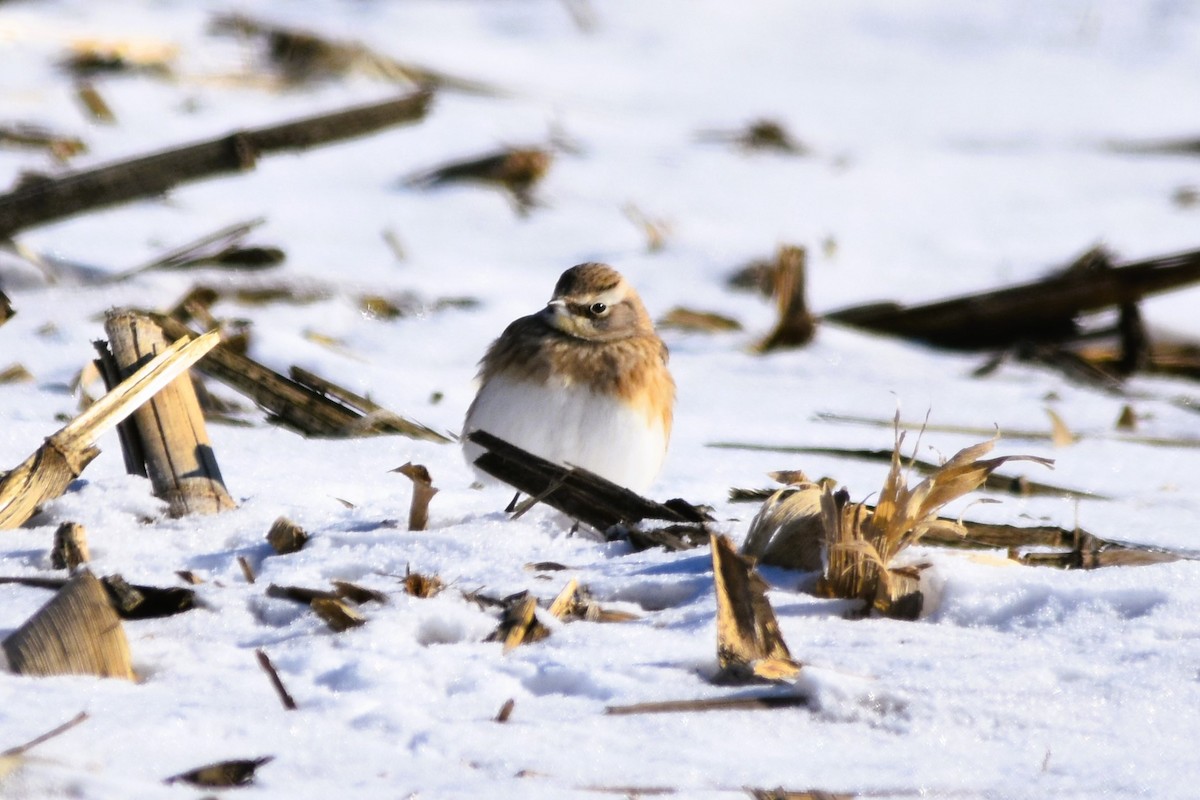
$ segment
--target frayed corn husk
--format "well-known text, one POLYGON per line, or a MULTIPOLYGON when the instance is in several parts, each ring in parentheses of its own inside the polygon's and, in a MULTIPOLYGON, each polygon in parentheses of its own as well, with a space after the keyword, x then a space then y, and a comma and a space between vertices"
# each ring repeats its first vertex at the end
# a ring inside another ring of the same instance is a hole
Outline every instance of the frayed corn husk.
POLYGON ((910 488, 900 454, 904 439, 896 416, 897 433, 890 467, 873 509, 865 503, 850 503, 848 492, 803 481, 778 491, 765 502, 751 524, 742 552, 764 563, 796 569, 822 570, 819 592, 830 597, 863 600, 887 615, 915 618, 921 602, 917 586, 917 571, 910 567, 895 567, 897 555, 929 533, 964 535, 963 525, 938 517, 943 506, 979 488, 993 471, 1008 461, 1023 460, 1052 466, 1053 460, 1025 455, 985 458, 999 437, 964 448, 916 485, 910 488))

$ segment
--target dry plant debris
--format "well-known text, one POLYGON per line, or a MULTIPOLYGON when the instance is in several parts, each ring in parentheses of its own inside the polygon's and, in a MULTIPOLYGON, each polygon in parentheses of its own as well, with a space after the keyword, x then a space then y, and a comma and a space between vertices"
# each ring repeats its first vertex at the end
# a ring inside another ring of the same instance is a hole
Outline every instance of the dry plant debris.
POLYGON ((662 251, 666 246, 673 227, 669 220, 650 216, 645 213, 635 204, 631 202, 624 205, 622 211, 626 218, 643 233, 646 243, 646 253, 656 253, 662 251))
POLYGON ((491 642, 496 641, 503 642, 505 654, 518 646, 542 640, 550 635, 550 630, 539 621, 536 616, 537 604, 536 598, 526 592, 522 592, 505 599, 503 612, 499 626, 484 640, 491 642))
POLYGON ((743 325, 735 319, 715 312, 700 311, 683 307, 675 307, 670 310, 657 323, 660 328, 709 333, 732 332, 740 331, 743 325))
POLYGON ((168 271, 188 269, 203 266, 213 266, 246 270, 259 270, 277 266, 285 259, 284 251, 276 247, 243 245, 243 240, 256 228, 265 223, 265 218, 260 217, 224 227, 197 239, 166 251, 148 262, 116 274, 111 280, 119 282, 149 271, 160 270, 168 271))
POLYGON ((60 496, 68 486, 99 453, 95 443, 101 434, 130 415, 218 344, 219 336, 214 332, 191 340, 179 340, 156 356, 59 431, 46 439, 45 443, 20 465, 0 477, 0 529, 17 527, 30 517, 41 503, 60 496))
POLYGON ((787 680, 794 679, 802 667, 791 658, 766 594, 767 585, 748 560, 738 554, 727 537, 714 534, 711 539, 711 547, 717 605, 717 651, 720 682, 743 682, 750 679, 787 680))
POLYGON ((88 151, 85 143, 79 138, 55 133, 41 126, 16 124, 14 125, 0 125, 0 146, 11 146, 44 149, 58 162, 64 163, 72 157, 88 151))
POLYGON ((816 321, 808 309, 805 288, 807 253, 803 247, 784 245, 778 249, 773 265, 772 280, 772 293, 777 303, 778 321, 773 330, 754 347, 757 352, 764 353, 778 349, 803 346, 811 340, 816 328, 816 321))
POLYGON ((119 39, 80 38, 70 42, 69 51, 60 64, 66 69, 80 77, 88 77, 103 73, 142 73, 164 77, 170 75, 173 69, 172 63, 179 53, 175 45, 157 40, 124 38, 119 39))
POLYGON ((295 710, 299 707, 286 688, 277 670, 267 654, 263 649, 259 648, 255 652, 256 659, 260 666, 267 675, 282 704, 286 710, 295 710))
POLYGON ((445 584, 438 576, 419 573, 406 568, 403 584, 405 592, 410 595, 419 598, 429 598, 437 595, 445 588, 445 584))
POLYGON ((877 332, 891 334, 945 348, 969 350, 1014 347, 1027 342, 1058 342, 1071 340, 1080 334, 1078 318, 1084 314, 1131 305, 1150 295, 1176 289, 1200 281, 1200 251, 1194 250, 1119 264, 1101 248, 1091 248, 1070 265, 1040 281, 908 307, 893 303, 874 303, 828 312, 825 319, 877 332))
POLYGON ((165 779, 165 783, 170 784, 180 782, 204 788, 226 788, 246 786, 252 784, 258 768, 273 760, 275 756, 266 756, 258 758, 222 761, 196 768, 165 779))
MULTIPOLYGON (((712 442, 705 446, 721 449, 737 449, 805 455, 818 455, 886 463, 890 463, 893 453, 891 449, 870 449, 797 446, 778 444, 765 444, 734 442, 712 442)), ((1019 496, 1050 496, 1109 500, 1108 496, 1031 480, 1026 476, 994 472, 989 475, 981 488, 1019 496)), ((778 490, 772 489, 732 489, 730 495, 732 501, 763 501, 778 490)), ((809 479, 800 471, 771 472, 770 477, 778 483, 786 485, 808 483, 809 479)), ((925 474, 931 474, 940 468, 939 464, 920 459, 914 455, 905 460, 907 469, 925 474)), ((824 483, 826 478, 815 482, 824 483)), ((989 432, 971 430, 985 434, 989 432)))
POLYGON ((509 194, 519 214, 526 215, 538 204, 533 195, 534 188, 548 172, 553 162, 553 154, 546 149, 534 147, 513 147, 475 157, 450 162, 422 171, 403 180, 405 185, 417 188, 431 188, 457 182, 471 182, 497 186, 509 194))
POLYGON ((568 468, 552 463, 482 430, 470 432, 469 438, 487 451, 476 459, 475 465, 488 474, 507 483, 519 491, 603 532, 618 525, 630 525, 648 518, 701 527, 711 517, 704 509, 679 499, 661 503, 650 500, 582 468, 568 468))
MULTIPOLYGON (((819 790, 788 790, 781 788, 769 789, 751 788, 746 791, 753 800, 854 800, 862 795, 852 793, 834 792, 819 790)), ((924 796, 924 792, 913 792, 911 793, 901 793, 895 796, 924 796)), ((889 795, 895 794, 889 791, 889 795)))
POLYGON ((824 566, 824 533, 821 506, 824 487, 799 476, 791 476, 787 486, 774 492, 765 500, 751 523, 741 549, 741 553, 763 564, 804 571, 819 571, 824 566))
POLYGON ((50 601, 0 643, 10 668, 18 674, 40 676, 78 674, 135 679, 128 642, 121 622, 102 583, 91 573, 85 570, 67 582, 50 601))
POLYGON ((72 522, 64 522, 58 528, 55 533, 51 554, 51 566, 56 569, 66 569, 73 572, 77 567, 90 560, 85 528, 81 524, 72 522))
POLYGON ((93 122, 104 125, 111 125, 116 123, 116 116, 109 105, 92 82, 88 80, 78 80, 75 85, 74 90, 75 96, 82 106, 84 110, 93 122))
POLYGON ((8 239, 18 232, 103 207, 161 194, 178 185, 214 175, 251 170, 260 156, 282 151, 301 150, 374 132, 395 125, 422 120, 432 100, 429 92, 419 92, 402 98, 321 114, 269 127, 245 130, 201 142, 57 177, 26 182, 0 198, 0 240, 8 239))
POLYGON ((316 597, 309 603, 312 609, 333 631, 338 633, 364 625, 368 619, 342 599, 335 597, 316 597))
MULTIPOLYGON (((225 487, 191 377, 183 373, 134 413, 131 420, 120 427, 120 439, 128 473, 149 476, 155 496, 167 501, 170 516, 219 513, 237 507, 225 487)), ((109 388, 113 389, 120 379, 127 377, 146 359, 165 348, 167 340, 160 326, 145 316, 114 310, 106 314, 105 329, 112 351, 98 347, 101 371, 109 388)))
POLYGON ((14 316, 16 312, 13 307, 10 298, 0 290, 0 327, 14 316))
POLYGON ((285 517, 281 516, 274 521, 266 536, 267 541, 277 555, 286 555, 300 551, 309 540, 308 534, 298 525, 285 517))
POLYGON ((896 555, 931 532, 964 534, 963 525, 937 516, 942 506, 977 489, 994 469, 1009 461, 1022 460, 1052 466, 1052 460, 1030 455, 1019 455, 982 459, 994 446, 996 438, 960 450, 937 471, 910 489, 905 478, 900 453, 904 438, 896 414, 896 439, 891 466, 874 507, 851 503, 844 489, 836 494, 828 487, 822 490, 820 508, 826 566, 819 587, 827 596, 863 600, 887 616, 914 618, 919 614, 921 599, 912 570, 895 565, 896 555))
POLYGON ((740 697, 659 701, 606 707, 605 712, 609 715, 624 715, 658 713, 678 713, 735 710, 770 710, 811 706, 812 700, 804 694, 789 691, 777 693, 748 695, 740 697))
POLYGON ((16 383, 27 383, 35 381, 33 376, 22 364, 16 363, 0 370, 0 385, 16 383))
MULTIPOLYGON (((310 387, 300 380, 289 379, 222 344, 196 367, 202 372, 247 395, 270 413, 269 420, 281 423, 308 436, 346 437, 397 434, 434 441, 449 442, 450 438, 425 426, 384 410, 370 401, 303 370, 293 369, 293 374, 315 385, 310 387)), ((194 337, 199 335, 185 324, 166 315, 149 314, 169 336, 194 337)))
POLYGON ((358 605, 368 602, 376 602, 382 605, 387 603, 387 596, 382 592, 348 581, 334 579, 331 582, 338 597, 345 598, 358 605))
POLYGON ((511 698, 504 703, 494 719, 495 722, 503 724, 507 722, 511 715, 515 707, 515 699, 511 698))
POLYGON ((782 122, 769 118, 758 118, 747 123, 739 129, 727 130, 711 130, 701 131, 698 137, 701 141, 707 141, 731 144, 746 152, 770 151, 792 155, 808 155, 810 150, 790 133, 782 122))
POLYGON ((561 621, 566 622, 582 620, 598 622, 624 622, 639 619, 637 615, 626 612, 608 610, 601 607, 589 594, 586 587, 581 586, 578 579, 572 578, 551 604, 548 610, 550 614, 561 621))
POLYGON ((428 518, 429 504, 438 491, 432 484, 432 479, 428 470, 425 466, 409 462, 391 471, 402 474, 409 478, 413 484, 413 488, 408 521, 408 531, 424 531, 428 525, 428 518))
POLYGON ((388 81, 405 83, 432 89, 441 88, 486 95, 500 94, 497 89, 483 82, 459 77, 382 55, 357 42, 332 40, 315 32, 282 26, 237 13, 216 15, 209 28, 215 33, 260 40, 265 48, 265 58, 284 84, 292 86, 354 74, 361 74, 388 81))

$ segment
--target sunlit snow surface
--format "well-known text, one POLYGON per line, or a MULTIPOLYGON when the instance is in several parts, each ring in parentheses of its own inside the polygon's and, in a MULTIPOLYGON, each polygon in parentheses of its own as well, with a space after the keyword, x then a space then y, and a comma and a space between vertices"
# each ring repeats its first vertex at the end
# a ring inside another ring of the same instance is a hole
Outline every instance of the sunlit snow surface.
MULTIPOLYGON (((1174 401, 1200 396, 1195 384, 1136 378, 1123 397, 1070 383, 1057 373, 1015 364, 973 379, 982 357, 949 355, 826 325, 809 348, 761 358, 747 348, 773 321, 771 304, 725 288, 732 269, 787 242, 810 248, 809 299, 817 312, 875 300, 922 301, 1033 278, 1101 241, 1128 259, 1200 246, 1200 210, 1173 205, 1172 192, 1200 184, 1200 160, 1114 154, 1107 141, 1200 135, 1200 9, 1188 2, 599 2, 593 31, 580 32, 561 1, 253 3, 251 12, 504 88, 502 98, 441 93, 426 122, 302 154, 265 157, 253 171, 20 234, 24 248, 77 265, 54 286, 16 256, 0 254, 0 282, 19 314, 0 329, 0 368, 21 362, 37 380, 0 386, 0 467, 16 466, 79 407, 68 387, 101 336, 103 310, 116 305, 168 307, 197 280, 327 287, 330 299, 304 306, 217 306, 219 316, 253 320, 253 356, 282 371, 297 363, 438 429, 457 430, 472 396, 476 360, 508 321, 542 306, 563 268, 602 259, 627 275, 656 317, 677 304, 736 316, 746 332, 711 336, 665 331, 680 395, 671 452, 653 495, 714 504, 721 528, 739 542, 755 507, 725 502, 730 486, 768 486, 767 471, 790 467, 837 478, 859 500, 878 490, 885 467, 835 458, 709 449, 713 441, 877 448, 891 446, 890 429, 818 420, 817 413, 907 419, 1006 431, 1049 430, 1048 406, 1084 439, 1057 451, 1044 440, 1001 439, 997 451, 1054 457, 1055 472, 1019 465, 1026 475, 1113 499, 1006 498, 967 509, 972 519, 1081 526, 1102 537, 1199 550, 1200 450, 1121 442, 1113 423, 1128 402, 1147 437, 1200 436, 1200 418, 1174 401), (544 205, 522 220, 501 193, 467 186, 424 192, 397 187, 404 176, 450 159, 547 139, 555 126, 573 141, 537 193, 544 205), (254 240, 287 249, 286 266, 250 278, 213 271, 149 274, 104 286, 88 277, 125 270, 227 224, 265 215, 254 240), (741 153, 696 135, 774 115, 813 151, 809 157, 741 153), (471 296, 482 305, 383 321, 362 315, 356 297, 410 292, 424 299, 471 296), (654 254, 622 210, 629 203, 672 226, 666 249, 654 254), (408 255, 398 262, 382 236, 390 228, 408 255)), ((0 675, 0 749, 31 739, 84 709, 87 723, 36 748, 0 788, 5 797, 196 797, 200 792, 162 779, 214 760, 275 755, 241 797, 592 797, 600 786, 669 789, 686 798, 737 797, 745 786, 860 792, 873 797, 1195 797, 1200 774, 1195 738, 1200 697, 1200 567, 1191 562, 1080 573, 997 565, 930 548, 941 595, 920 622, 845 619, 846 605, 801 592, 809 577, 766 569, 772 599, 814 709, 609 717, 605 706, 739 693, 707 682, 715 667, 714 599, 707 551, 642 553, 566 535, 561 516, 541 508, 514 522, 501 513, 510 492, 474 489, 457 447, 392 438, 310 441, 255 418, 256 427, 209 426, 215 450, 238 510, 215 517, 167 520, 144 479, 125 476, 115 434, 70 492, 24 529, 0 534, 0 576, 47 575, 51 534, 64 519, 86 525, 96 573, 173 586, 177 569, 196 572, 204 608, 164 620, 126 623, 140 683, 0 675), (553 624, 550 638, 507 654, 484 640, 496 621, 459 591, 552 596, 574 575, 601 601, 642 616, 626 625, 553 624), (321 587, 336 577, 388 592, 364 627, 336 635, 303 606, 264 595, 268 583, 321 587), (429 466, 437 488, 429 532, 406 533, 409 481, 389 470, 409 460, 429 466), (304 526, 313 541, 297 555, 272 556, 263 536, 280 514, 304 526), (403 595, 399 579, 409 567, 453 584, 433 600, 403 595), (285 712, 253 654, 266 649, 300 709, 285 712), (542 560, 571 566, 544 581, 523 565, 542 560), (506 725, 492 720, 509 697, 516 709, 506 725), (238 556, 259 572, 247 585, 238 556)), ((222 3, 35 1, 0 4, 0 121, 39 123, 88 141, 77 168, 396 94, 398 89, 364 76, 279 94, 226 79, 256 63, 252 46, 206 33, 222 3), (56 63, 73 37, 147 37, 179 46, 176 78, 98 77, 119 124, 90 124, 56 63)), ((1150 326, 1200 338, 1200 290, 1145 303, 1150 326)), ((42 590, 0 584, 0 636, 17 627, 50 597, 42 590)), ((23 172, 62 169, 35 151, 0 149, 0 186, 23 172)), ((981 437, 925 433, 921 455, 936 460, 981 437)))

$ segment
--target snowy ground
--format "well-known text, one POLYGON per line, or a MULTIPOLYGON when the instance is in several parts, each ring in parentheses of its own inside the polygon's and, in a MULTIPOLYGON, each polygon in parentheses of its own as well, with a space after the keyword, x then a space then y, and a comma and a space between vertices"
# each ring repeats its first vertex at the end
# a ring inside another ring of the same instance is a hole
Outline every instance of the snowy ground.
MULTIPOLYGON (((436 428, 456 430, 472 396, 475 361, 508 320, 541 307, 562 268, 590 259, 609 261, 636 285, 655 316, 678 304, 736 316, 747 331, 713 336, 665 331, 680 395, 672 451, 653 495, 715 504, 722 528, 739 542, 755 507, 725 503, 730 486, 767 486, 766 471, 788 467, 837 478, 860 500, 879 488, 884 467, 846 460, 712 449, 714 441, 887 448, 889 429, 816 420, 819 412, 890 419, 898 403, 905 418, 1004 430, 1047 430, 1050 406, 1084 439, 1058 451, 1042 440, 1002 439, 997 451, 1055 457, 1056 472, 1027 474, 1113 499, 1013 499, 969 509, 974 519, 1080 525, 1104 537, 1197 550, 1200 450, 1123 442, 1113 424, 1130 402, 1146 436, 1194 437, 1199 418, 1172 400, 1200 397, 1194 384, 1136 378, 1124 398, 1071 384, 1056 373, 1015 365, 972 379, 981 358, 949 355, 826 325, 807 349, 762 358, 746 350, 773 322, 770 304, 724 287, 729 271, 785 242, 810 248, 810 300, 817 312, 877 299, 923 300, 1034 277, 1101 241, 1129 259, 1200 246, 1197 210, 1171 204, 1175 189, 1200 184, 1200 161, 1113 154, 1106 140, 1200 134, 1200 10, 1188 2, 864 3, 595 2, 596 29, 581 33, 560 1, 254 3, 253 14, 363 42, 392 55, 505 87, 504 98, 442 93, 426 122, 305 154, 264 159, 254 171, 21 234, 23 247, 73 265, 54 286, 18 257, 0 255, 0 282, 19 314, 0 329, 0 368, 20 362, 36 380, 0 386, 0 465, 16 465, 79 407, 68 387, 102 335, 102 311, 115 305, 169 306, 195 282, 328 287, 330 298, 307 306, 217 306, 218 315, 253 321, 253 356, 280 370, 297 363, 436 428), (544 205, 522 219, 499 192, 470 187, 421 192, 396 187, 412 171, 507 144, 545 143, 556 125, 580 147, 559 157, 538 193, 544 205), (119 285, 97 281, 215 229, 259 214, 269 218, 254 240, 287 249, 286 266, 260 275, 149 273, 119 285), (765 115, 778 117, 814 151, 811 156, 747 155, 696 136, 765 115), (354 298, 361 293, 478 298, 480 307, 423 313, 390 322, 364 317, 354 298), (672 225, 666 249, 653 254, 621 209, 628 203, 672 225), (408 255, 398 262, 381 235, 392 229, 408 255)), ((1200 777, 1194 710, 1200 706, 1200 570, 1194 562, 1083 572, 997 566, 930 549, 944 593, 920 622, 844 619, 845 605, 797 591, 807 576, 766 570, 780 624, 818 709, 609 717, 605 705, 738 693, 706 682, 715 667, 714 601, 708 552, 640 554, 566 535, 559 515, 541 508, 514 522, 500 512, 509 493, 476 490, 456 447, 391 438, 312 441, 257 421, 256 427, 209 427, 225 480, 241 507, 215 518, 166 519, 144 480, 125 476, 115 435, 73 489, 24 529, 0 534, 0 575, 47 575, 50 536, 63 519, 87 526, 96 573, 173 586, 177 569, 196 571, 205 608, 167 619, 126 624, 140 682, 0 676, 0 748, 23 742, 86 709, 89 721, 39 748, 0 787, 5 797, 198 797, 201 791, 161 780, 213 760, 275 755, 243 797, 591 797, 599 787, 659 788, 687 798, 737 796, 743 786, 809 788, 886 797, 1194 797, 1200 777), (457 590, 553 595, 575 575, 604 603, 642 615, 636 623, 556 625, 549 639, 508 653, 483 640, 496 623, 457 590), (363 628, 336 635, 303 606, 264 596, 267 583, 320 586, 338 577, 388 592, 363 628), (409 460, 427 465, 438 488, 429 532, 406 533, 409 482, 389 470, 409 460), (300 554, 272 557, 263 534, 283 514, 314 535, 300 554), (408 566, 454 584, 433 600, 405 596, 398 580, 408 566), (265 648, 300 708, 285 712, 253 657, 265 648), (544 579, 523 565, 542 560, 571 566, 544 579), (506 726, 491 720, 509 697, 516 709, 506 726), (242 578, 240 555, 261 574, 254 586, 242 578)), ((281 94, 220 79, 255 62, 250 46, 205 32, 220 3, 40 1, 0 4, 0 122, 36 122, 85 138, 90 149, 75 168, 394 94, 396 88, 362 76, 281 94), (73 37, 149 37, 178 45, 175 80, 121 75, 97 80, 119 124, 90 124, 55 63, 73 37)), ((1200 338, 1199 290, 1146 303, 1150 325, 1200 338)), ((43 590, 0 585, 0 636, 17 627, 50 597, 43 590)), ((1 149, 0 185, 12 185, 20 171, 61 169, 37 152, 1 149)), ((923 456, 948 455, 979 437, 927 433, 923 456)))

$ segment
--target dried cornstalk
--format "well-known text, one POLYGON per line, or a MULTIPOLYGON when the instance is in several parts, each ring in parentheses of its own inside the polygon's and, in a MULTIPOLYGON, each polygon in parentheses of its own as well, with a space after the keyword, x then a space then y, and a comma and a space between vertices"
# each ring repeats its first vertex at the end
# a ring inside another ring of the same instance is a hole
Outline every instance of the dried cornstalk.
POLYGON ((821 507, 822 487, 806 480, 798 484, 785 487, 769 496, 752 521, 741 550, 742 554, 765 564, 806 571, 817 571, 823 568, 823 550, 825 537, 821 507))
POLYGON ((362 626, 367 622, 367 618, 361 614, 348 604, 339 598, 316 597, 310 602, 310 606, 317 615, 334 631, 339 633, 352 628, 362 626))
POLYGON ((824 528, 827 564, 820 585, 823 592, 834 597, 862 599, 887 615, 914 617, 919 610, 919 595, 915 596, 915 577, 912 570, 893 570, 893 562, 898 553, 930 532, 962 535, 965 531, 962 525, 939 517, 939 511, 946 504, 978 488, 992 471, 1009 460, 1024 460, 1051 466, 1052 459, 1021 455, 982 459, 994 446, 995 439, 964 448, 915 487, 909 488, 902 469, 900 453, 904 437, 899 431, 897 414, 897 434, 891 466, 874 508, 848 502, 848 495, 825 488, 821 497, 822 523, 824 528))
POLYGON ((537 601, 532 595, 523 594, 508 599, 503 617, 497 629, 488 636, 486 641, 502 641, 504 645, 504 652, 508 653, 517 646, 538 641, 550 635, 550 630, 536 619, 537 601))
MULTIPOLYGON (((178 517, 193 513, 210 514, 237 507, 225 487, 206 428, 195 390, 189 376, 180 376, 149 402, 134 412, 132 428, 127 429, 138 441, 135 451, 142 457, 155 495, 168 503, 170 516, 178 517)), ((129 312, 110 312, 106 320, 105 328, 111 344, 117 372, 124 376, 167 344, 161 328, 147 317, 129 312)))
POLYGON ((76 567, 90 560, 85 528, 78 523, 70 522, 65 522, 60 525, 55 534, 53 547, 51 553, 51 564, 56 569, 66 569, 73 572, 76 567))
MULTIPOLYGON (((247 395, 271 414, 271 421, 283 423, 305 435, 338 437, 389 434, 393 433, 426 440, 448 442, 449 438, 429 428, 391 413, 368 415, 296 380, 292 380, 225 346, 220 346, 197 369, 247 395)), ((152 314, 153 318, 170 337, 194 337, 199 335, 186 325, 166 315, 152 314)))
POLYGON ((299 526, 285 517, 281 516, 274 521, 266 536, 268 542, 276 554, 283 555, 297 552, 303 548, 309 539, 307 533, 299 526))
POLYGON ((764 353, 783 348, 803 346, 810 341, 815 331, 816 323, 807 306, 806 293, 806 250, 802 247, 785 245, 780 247, 774 262, 773 283, 773 294, 777 302, 778 320, 774 329, 754 347, 757 352, 764 353))
POLYGON ((192 341, 180 340, 162 352, 51 437, 23 463, 0 478, 0 529, 16 528, 27 520, 42 503, 60 496, 68 486, 99 453, 94 444, 102 434, 132 413, 218 344, 220 336, 213 331, 192 341))
POLYGON ((776 680, 793 678, 800 672, 800 665, 792 660, 765 592, 767 585, 747 560, 737 554, 728 538, 714 534, 711 539, 711 547, 717 605, 718 666, 723 680, 742 681, 754 677, 776 680))
POLYGON ((102 583, 90 572, 84 571, 72 579, 44 606, 0 644, 12 670, 19 674, 40 676, 78 674, 134 679, 129 646, 120 620, 102 583))
POLYGON ((578 579, 572 578, 551 604, 548 610, 551 615, 564 622, 579 620, 598 622, 623 622, 638 619, 636 615, 625 612, 604 609, 592 598, 586 588, 580 585, 578 579))
POLYGON ((408 530, 413 531, 424 531, 428 525, 428 518, 429 504, 438 491, 432 484, 432 480, 427 467, 409 462, 393 470, 406 476, 412 481, 413 488, 408 521, 408 530))

